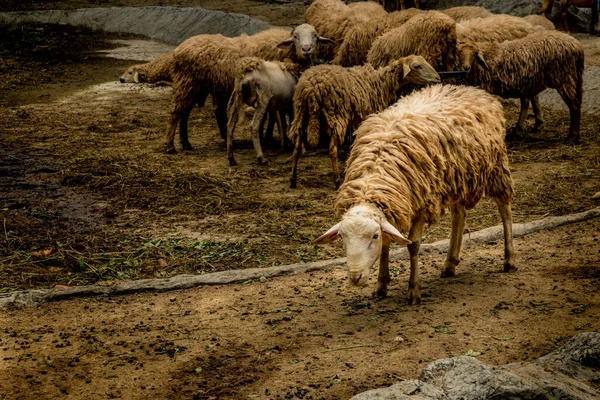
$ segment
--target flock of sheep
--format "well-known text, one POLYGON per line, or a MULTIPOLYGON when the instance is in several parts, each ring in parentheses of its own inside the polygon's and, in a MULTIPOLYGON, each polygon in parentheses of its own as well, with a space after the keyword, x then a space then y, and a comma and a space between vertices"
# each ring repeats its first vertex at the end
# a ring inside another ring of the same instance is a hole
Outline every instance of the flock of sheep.
POLYGON ((446 207, 451 210, 452 226, 449 250, 441 276, 453 276, 458 263, 466 210, 472 208, 484 195, 495 199, 503 222, 505 250, 504 271, 516 270, 512 240, 511 204, 513 189, 505 143, 506 131, 503 107, 494 95, 521 99, 521 113, 513 132, 523 130, 530 102, 533 106, 536 130, 543 122, 538 94, 547 87, 556 89, 571 111, 568 142, 578 143, 584 57, 582 45, 570 35, 557 32, 549 21, 535 14, 524 18, 492 14, 482 7, 457 7, 440 11, 425 11, 414 8, 387 13, 379 3, 369 1, 346 4, 341 0, 314 0, 305 13, 306 22, 291 31, 275 28, 254 35, 229 38, 218 35, 199 35, 186 40, 172 52, 146 64, 129 67, 120 82, 173 82, 173 107, 164 139, 167 152, 175 152, 174 137, 178 127, 183 150, 191 149, 187 127, 189 114, 195 105, 201 106, 211 94, 221 137, 227 141, 227 155, 230 165, 236 165, 233 150, 233 133, 239 118, 250 108, 255 109, 250 129, 259 164, 266 162, 261 147, 261 127, 268 121, 263 139, 271 139, 277 123, 282 145, 293 143, 291 187, 296 187, 298 159, 304 149, 328 144, 337 192, 336 209, 342 220, 314 242, 318 245, 342 238, 346 252, 350 280, 356 285, 364 285, 371 267, 380 259, 377 295, 385 297, 389 280, 389 243, 407 244, 410 255, 409 305, 421 302, 418 258, 423 226, 437 221, 446 207), (343 180, 338 166, 338 148, 347 138, 347 130, 355 133, 343 180), (441 85, 440 72, 467 71, 468 86, 441 85), (429 85, 402 98, 402 86, 429 85))

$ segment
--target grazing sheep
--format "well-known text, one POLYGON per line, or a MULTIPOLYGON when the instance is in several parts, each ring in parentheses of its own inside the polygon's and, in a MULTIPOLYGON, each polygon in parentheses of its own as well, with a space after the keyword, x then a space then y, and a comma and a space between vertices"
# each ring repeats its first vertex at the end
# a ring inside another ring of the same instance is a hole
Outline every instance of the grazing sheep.
POLYGON ((488 17, 493 15, 491 12, 483 7, 475 6, 458 6, 439 11, 449 16, 453 19, 458 22, 475 18, 483 18, 488 17))
POLYGON ((229 101, 228 109, 227 150, 227 157, 231 166, 237 165, 233 152, 233 135, 239 115, 243 115, 243 104, 253 106, 255 110, 251 124, 251 137, 257 156, 258 164, 266 164, 260 143, 259 132, 260 125, 268 113, 277 120, 279 132, 282 142, 286 136, 285 114, 291 114, 295 87, 303 67, 298 64, 265 61, 254 56, 240 60, 241 75, 236 81, 234 90, 229 101))
POLYGON ((555 27, 553 23, 548 19, 543 16, 534 14, 533 14, 523 17, 522 17, 525 21, 529 23, 535 27, 539 29, 551 30, 555 30, 555 27))
POLYGON ((120 78, 120 83, 144 83, 142 82, 161 84, 166 84, 170 85, 172 81, 171 76, 171 72, 173 65, 173 53, 166 53, 147 63, 130 66, 120 78))
POLYGON ((338 162, 338 146, 343 142, 347 127, 355 127, 369 114, 383 110, 396 100, 398 89, 407 83, 422 84, 440 82, 439 76, 423 57, 411 55, 397 60, 382 68, 376 70, 370 65, 347 68, 334 65, 323 65, 308 69, 299 79, 294 97, 294 119, 291 125, 289 134, 295 146, 292 161, 292 173, 290 183, 291 189, 296 187, 298 162, 303 142, 311 149, 317 146, 322 133, 330 137, 329 150, 333 171, 334 182, 337 189, 341 180, 338 162))
POLYGON ((320 35, 331 39, 335 41, 335 47, 326 48, 326 53, 320 57, 326 60, 332 60, 342 42, 347 30, 358 23, 367 21, 373 18, 380 17, 386 14, 385 10, 380 5, 373 3, 377 8, 370 4, 366 6, 360 3, 352 7, 348 6, 341 0, 315 0, 307 9, 305 13, 305 18, 306 22, 314 26, 320 35))
POLYGON ((451 208, 452 224, 449 250, 441 272, 441 277, 452 277, 459 262, 466 210, 473 208, 483 196, 492 197, 497 203, 504 229, 504 272, 515 271, 510 203, 514 194, 504 139, 505 123, 503 106, 491 95, 473 87, 446 85, 435 85, 409 95, 383 112, 369 116, 359 128, 348 160, 345 179, 337 194, 335 209, 341 221, 312 243, 323 244, 342 238, 346 253, 349 279, 353 285, 365 285, 371 268, 379 258, 378 286, 375 295, 385 298, 389 281, 389 247, 391 242, 408 245, 410 257, 410 275, 407 296, 409 304, 420 304, 421 298, 418 258, 424 224, 437 223, 445 208, 451 208), (409 232, 407 239, 402 235, 401 231, 409 232))
MULTIPOLYGON (((570 127, 567 142, 578 143, 580 135, 580 124, 584 62, 584 51, 580 42, 571 36, 560 32, 543 30, 535 32, 523 38, 499 43, 477 43, 475 48, 466 48, 461 50, 461 63, 469 72, 469 83, 481 87, 491 93, 507 98, 521 98, 521 115, 513 133, 521 132, 525 118, 529 100, 547 88, 555 88, 570 109, 570 127)), ((541 112, 539 105, 534 98, 534 112, 541 112)), ((536 129, 543 122, 540 114, 536 119, 536 129)))
POLYGON ((391 30, 378 38, 373 44, 367 56, 367 61, 376 68, 386 65, 393 60, 412 54, 421 55, 438 71, 443 70, 451 70, 455 63, 457 35, 455 21, 446 15, 436 11, 427 11, 418 14, 409 19, 406 23, 399 27, 391 30))
POLYGON ((376 39, 390 30, 398 27, 404 24, 411 18, 422 11, 415 8, 411 8, 406 10, 392 12, 376 19, 358 24, 348 29, 345 34, 343 42, 336 53, 333 63, 341 66, 348 67, 365 64, 368 53, 376 39))
POLYGON ((235 79, 238 73, 237 62, 243 56, 254 56, 270 60, 290 60, 291 62, 308 65, 314 63, 318 49, 323 44, 332 44, 331 40, 317 36, 315 28, 307 24, 302 24, 292 30, 291 34, 283 29, 270 29, 251 36, 244 35, 234 38, 227 38, 220 35, 199 35, 186 40, 174 50, 173 87, 173 106, 164 140, 167 153, 175 152, 174 137, 179 123, 180 137, 183 150, 188 150, 192 148, 187 137, 187 122, 194 104, 203 105, 207 96, 211 94, 216 107, 215 113, 221 137, 225 140, 227 129, 227 104, 234 87, 235 79))

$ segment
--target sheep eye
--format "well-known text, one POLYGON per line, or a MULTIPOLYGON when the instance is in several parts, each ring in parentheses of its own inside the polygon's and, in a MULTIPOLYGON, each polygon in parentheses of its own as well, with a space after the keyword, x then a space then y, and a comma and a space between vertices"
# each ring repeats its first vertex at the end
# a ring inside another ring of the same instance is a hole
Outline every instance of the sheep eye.
POLYGON ((374 234, 373 236, 373 240, 375 240, 379 238, 379 234, 374 234))
POLYGON ((414 65, 413 68, 414 69, 418 69, 416 70, 421 69, 422 69, 422 66, 417 64, 418 65, 414 65))

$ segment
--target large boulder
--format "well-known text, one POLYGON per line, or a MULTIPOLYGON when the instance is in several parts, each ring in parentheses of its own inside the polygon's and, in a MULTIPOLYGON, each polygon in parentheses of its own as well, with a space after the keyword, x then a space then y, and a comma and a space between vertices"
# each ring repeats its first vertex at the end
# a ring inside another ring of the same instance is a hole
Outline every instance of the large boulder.
POLYGON ((397 400, 484 399, 522 399, 591 400, 600 399, 600 333, 584 333, 574 337, 566 344, 553 352, 531 363, 515 363, 502 366, 488 366, 473 357, 462 356, 439 360, 427 365, 418 380, 407 381, 385 388, 368 391, 357 395, 352 400, 397 400))

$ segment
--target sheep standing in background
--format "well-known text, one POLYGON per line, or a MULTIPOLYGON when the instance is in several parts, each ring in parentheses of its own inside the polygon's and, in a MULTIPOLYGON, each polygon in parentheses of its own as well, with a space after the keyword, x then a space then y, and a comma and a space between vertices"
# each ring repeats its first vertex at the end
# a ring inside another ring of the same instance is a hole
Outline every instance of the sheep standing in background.
POLYGON ((192 148, 187 135, 188 118, 194 104, 203 105, 208 95, 212 95, 216 108, 215 112, 221 136, 225 140, 227 131, 227 104, 234 87, 235 79, 238 73, 237 63, 242 56, 254 56, 270 60, 286 60, 305 65, 309 65, 315 62, 318 49, 321 44, 328 44, 333 41, 318 36, 313 26, 302 24, 289 32, 283 29, 270 29, 251 36, 244 35, 234 38, 227 38, 220 35, 198 35, 185 41, 174 50, 174 67, 172 71, 173 83, 173 106, 165 135, 164 142, 167 152, 176 152, 173 143, 178 124, 182 149, 187 150, 192 148))
POLYGON ((538 29, 553 30, 555 30, 555 27, 553 23, 549 20, 543 16, 534 14, 530 15, 528 15, 524 17, 521 18, 538 29))
POLYGON ((468 20, 464 20, 456 25, 457 42, 462 43, 489 42, 499 43, 507 40, 512 40, 524 37, 539 30, 522 18, 503 14, 496 14, 489 17, 481 18, 475 18, 468 20))
POLYGON ((475 88, 449 85, 436 85, 411 94, 383 112, 370 116, 359 126, 347 165, 345 180, 338 192, 335 208, 338 215, 342 215, 341 221, 316 240, 314 244, 323 244, 342 238, 346 253, 349 278, 353 285, 365 285, 371 268, 380 259, 378 283, 375 295, 385 298, 389 281, 389 247, 391 242, 408 245, 410 257, 410 274, 407 297, 409 304, 420 304, 421 298, 418 258, 424 224, 437 223, 445 208, 450 208, 452 217, 450 244, 446 260, 442 268, 442 277, 452 277, 459 262, 465 218, 465 211, 474 207, 483 196, 493 197, 498 206, 504 229, 504 272, 515 271, 512 231, 511 203, 513 192, 507 152, 504 141, 505 123, 503 106, 493 96, 475 88), (400 231, 409 231, 408 240, 400 231))
POLYGON ((150 83, 171 85, 172 80, 171 75, 174 62, 173 57, 173 53, 166 53, 147 63, 130 66, 120 78, 120 83, 141 83, 145 82, 150 83))
POLYGON ((326 53, 321 58, 328 60, 332 60, 344 38, 346 31, 358 23, 364 22, 374 18, 383 16, 387 14, 383 8, 375 3, 370 4, 366 6, 359 3, 351 7, 347 5, 341 0, 314 0, 305 12, 305 19, 307 23, 313 25, 321 36, 329 38, 335 41, 335 46, 325 49, 326 53))
POLYGON ((332 65, 317 66, 309 69, 299 79, 294 97, 294 119, 291 125, 289 134, 294 144, 294 151, 292 159, 292 171, 290 187, 295 189, 297 180, 297 167, 303 143, 310 148, 316 147, 322 134, 329 137, 329 152, 333 170, 334 183, 337 189, 341 181, 338 163, 338 147, 343 141, 348 127, 355 127, 368 115, 383 110, 396 100, 398 89, 408 83, 423 85, 424 84, 440 82, 439 76, 423 57, 412 55, 392 62, 389 66, 376 70, 370 65, 348 68, 332 65))
MULTIPOLYGON (((406 0, 395 0, 394 2, 395 6, 395 10, 403 10, 407 9, 406 4, 406 0)), ((420 8, 420 0, 414 0, 415 8, 418 9, 420 8)), ((379 2, 384 8, 387 1, 383 0, 379 0, 379 2)))
POLYGON ((436 11, 427 11, 415 15, 400 27, 393 29, 376 39, 368 53, 367 61, 376 68, 384 66, 394 60, 411 54, 420 55, 438 71, 451 70, 455 63, 457 38, 455 21, 446 15, 436 11))
POLYGON ((371 48, 374 41, 379 37, 392 29, 399 27, 405 23, 411 18, 422 11, 412 8, 405 10, 392 12, 376 19, 358 24, 348 29, 345 34, 343 42, 336 53, 333 63, 339 65, 346 67, 361 65, 366 62, 368 53, 371 48))
POLYGON ((285 114, 292 114, 293 97, 296 84, 302 70, 302 66, 298 64, 265 61, 258 58, 250 57, 241 60, 241 76, 236 81, 234 90, 229 101, 228 110, 227 149, 227 157, 231 166, 237 165, 233 152, 233 135, 239 115, 243 115, 242 108, 244 104, 253 106, 255 110, 251 124, 251 134, 253 145, 257 155, 257 164, 266 164, 260 143, 259 128, 261 123, 268 113, 277 121, 282 147, 287 133, 285 114))
POLYGON ((458 6, 439 11, 449 16, 453 19, 458 22, 475 18, 483 18, 488 17, 493 15, 491 12, 483 7, 477 6, 458 6))
MULTIPOLYGON (((491 93, 507 98, 521 98, 521 115, 513 133, 517 133, 522 130, 526 114, 523 113, 523 109, 527 110, 530 100, 546 88, 555 88, 570 110, 570 126, 567 142, 578 143, 580 138, 580 125, 584 60, 584 51, 580 42, 571 36, 560 32, 543 30, 531 34, 523 38, 499 43, 477 43, 475 47, 462 49, 460 56, 462 65, 469 70, 469 84, 481 87, 491 93)), ((541 110, 537 110, 540 114, 536 119, 536 129, 542 124, 541 110)), ((534 109, 539 106, 534 104, 534 109)))

